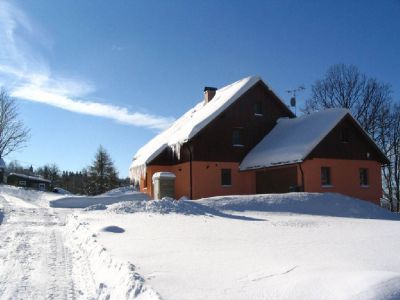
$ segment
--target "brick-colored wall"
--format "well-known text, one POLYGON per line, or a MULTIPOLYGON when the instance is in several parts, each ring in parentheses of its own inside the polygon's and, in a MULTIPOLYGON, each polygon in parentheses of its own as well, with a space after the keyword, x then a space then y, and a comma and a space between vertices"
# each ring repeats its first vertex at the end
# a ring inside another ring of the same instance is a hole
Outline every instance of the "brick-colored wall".
POLYGON ((235 162, 193 162, 194 169, 193 176, 194 187, 193 194, 193 198, 196 199, 207 197, 223 195, 231 195, 252 194, 256 194, 255 172, 239 172, 239 164, 235 162), (232 185, 228 187, 221 185, 221 169, 231 169, 231 173, 232 185))
MULTIPOLYGON (((359 160, 324 159, 323 159, 311 159, 302 163, 302 167, 304 175, 305 192, 329 192, 340 193, 379 204, 382 194, 381 171, 381 167, 380 163, 375 161, 359 160), (332 187, 321 187, 321 167, 330 167, 332 187), (359 179, 359 168, 367 168, 369 173, 369 187, 361 187, 359 179)), ((301 178, 300 170, 298 168, 298 178, 301 178)))
MULTIPOLYGON (((201 199, 199 198, 221 195, 250 194, 255 194, 255 172, 239 172, 239 164, 235 162, 210 162, 194 161, 192 164, 192 191, 193 199, 201 199), (221 186, 221 169, 231 169, 232 186, 221 186)), ((153 174, 157 172, 171 172, 176 175, 175 184, 175 198, 178 199, 184 196, 189 197, 190 193, 190 162, 184 163, 172 166, 153 165, 147 167, 147 186, 145 186, 145 182, 143 178, 140 183, 140 190, 147 193, 151 197, 153 197, 152 178, 153 174)))
POLYGON ((153 199, 153 192, 152 177, 154 173, 159 172, 171 172, 176 175, 175 184, 175 198, 178 199, 184 196, 190 196, 190 184, 189 167, 189 163, 183 163, 175 165, 171 166, 157 165, 148 166, 146 171, 147 181, 147 186, 144 178, 141 179, 140 184, 140 191, 147 193, 153 199))
MULTIPOLYGON (((381 174, 381 166, 379 162, 362 160, 320 159, 318 158, 307 160, 301 164, 304 176, 304 180, 305 192, 329 192, 340 193, 379 204, 380 199, 382 195, 381 174), (332 187, 321 187, 321 167, 331 167, 331 177, 332 187), (369 171, 369 187, 361 187, 359 180, 359 168, 367 168, 369 171)), ((238 163, 232 162, 212 162, 192 161, 193 199, 223 195, 256 194, 256 171, 239 172, 238 163), (221 169, 231 169, 232 185, 228 187, 221 185, 221 169)), ((144 180, 142 179, 140 185, 141 191, 145 192, 153 198, 152 179, 152 175, 157 172, 171 172, 176 175, 175 186, 175 198, 178 199, 184 196, 189 197, 190 193, 190 163, 186 162, 181 164, 171 166, 153 165, 147 167, 147 186, 144 185, 144 180)), ((302 177, 300 169, 298 165, 289 167, 297 167, 297 182, 300 187, 302 177)))

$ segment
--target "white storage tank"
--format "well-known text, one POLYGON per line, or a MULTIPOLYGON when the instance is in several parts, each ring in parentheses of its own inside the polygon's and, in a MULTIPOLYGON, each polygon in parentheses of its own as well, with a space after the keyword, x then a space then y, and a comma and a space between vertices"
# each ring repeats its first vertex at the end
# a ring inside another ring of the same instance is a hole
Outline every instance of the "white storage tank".
POLYGON ((154 174, 153 173, 152 179, 153 187, 154 199, 162 199, 163 197, 167 197, 174 198, 175 196, 175 191, 174 187, 175 183, 175 179, 176 177, 174 173, 168 172, 158 172, 154 174))

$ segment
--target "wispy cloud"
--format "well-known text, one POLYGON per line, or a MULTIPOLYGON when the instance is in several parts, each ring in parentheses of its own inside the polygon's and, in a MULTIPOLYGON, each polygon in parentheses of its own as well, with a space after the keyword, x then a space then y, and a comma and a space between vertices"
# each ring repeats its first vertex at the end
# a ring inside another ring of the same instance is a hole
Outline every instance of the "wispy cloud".
POLYGON ((48 64, 37 49, 38 45, 34 48, 26 41, 39 40, 45 48, 50 43, 25 13, 17 7, 9 2, 0 0, 0 85, 8 86, 12 96, 25 100, 46 104, 77 113, 106 118, 125 124, 156 129, 163 129, 170 125, 173 119, 155 115, 138 112, 133 112, 123 107, 90 100, 90 94, 95 91, 95 86, 87 81, 68 78, 53 75, 48 64))

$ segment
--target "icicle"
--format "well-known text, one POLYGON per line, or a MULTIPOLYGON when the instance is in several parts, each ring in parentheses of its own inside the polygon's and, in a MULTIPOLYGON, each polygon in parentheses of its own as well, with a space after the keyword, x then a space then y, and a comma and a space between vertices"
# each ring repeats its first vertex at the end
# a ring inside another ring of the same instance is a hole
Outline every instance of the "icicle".
POLYGON ((172 145, 169 145, 169 146, 171 149, 174 155, 175 156, 176 156, 178 160, 180 160, 180 156, 181 148, 182 144, 179 142, 172 145))
POLYGON ((140 179, 145 177, 147 168, 146 169, 146 165, 141 165, 139 166, 131 167, 129 171, 129 176, 131 180, 136 182, 140 182, 140 179))

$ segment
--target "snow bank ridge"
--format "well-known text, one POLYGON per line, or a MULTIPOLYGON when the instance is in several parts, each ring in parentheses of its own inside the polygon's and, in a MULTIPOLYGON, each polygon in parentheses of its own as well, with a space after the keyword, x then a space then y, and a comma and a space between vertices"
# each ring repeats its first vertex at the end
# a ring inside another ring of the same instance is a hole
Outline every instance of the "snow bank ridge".
POLYGON ((303 214, 314 215, 338 217, 373 219, 400 220, 400 216, 369 202, 335 193, 288 193, 286 194, 269 194, 230 196, 221 196, 202 199, 197 201, 203 205, 217 210, 226 211, 256 211, 303 214))
POLYGON ((69 196, 59 199, 50 201, 50 207, 63 208, 88 208, 95 205, 108 205, 119 202, 126 201, 132 201, 147 200, 150 198, 146 194, 134 191, 126 192, 116 191, 115 190, 96 196, 69 196))
POLYGON ((72 215, 68 221, 66 226, 70 233, 70 238, 68 242, 72 244, 74 248, 82 255, 87 256, 93 277, 97 286, 97 299, 126 299, 157 300, 161 299, 160 295, 148 286, 145 282, 144 278, 136 272, 136 267, 132 264, 128 262, 124 263, 120 262, 110 255, 109 252, 96 241, 96 235, 90 233, 85 223, 81 223, 72 215))
POLYGON ((165 214, 174 213, 188 215, 213 215, 220 214, 219 212, 213 209, 203 205, 190 201, 180 200, 178 201, 168 197, 164 197, 163 199, 159 200, 155 200, 147 201, 149 200, 137 201, 127 201, 114 204, 109 206, 108 209, 109 212, 120 213, 134 213, 143 212, 165 214))

